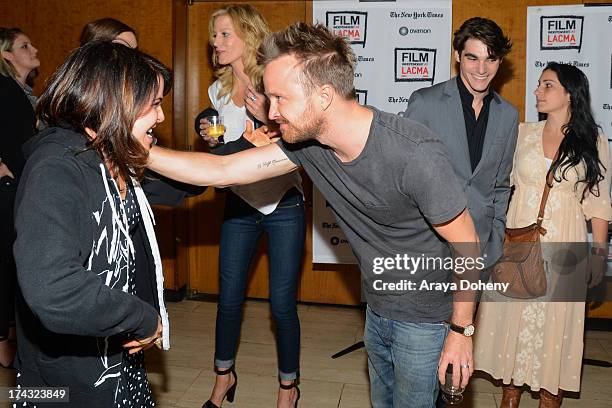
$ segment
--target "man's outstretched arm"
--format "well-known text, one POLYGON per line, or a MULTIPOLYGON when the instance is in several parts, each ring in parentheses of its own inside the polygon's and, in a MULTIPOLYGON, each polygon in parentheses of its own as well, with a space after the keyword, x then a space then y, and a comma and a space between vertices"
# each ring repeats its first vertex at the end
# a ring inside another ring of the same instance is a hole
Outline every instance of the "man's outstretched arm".
POLYGON ((182 152, 154 146, 150 152, 148 167, 158 173, 175 180, 194 185, 206 185, 220 187, 235 185, 247 184, 285 174, 295 170, 298 166, 289 159, 277 144, 273 143, 268 145, 225 156, 217 156, 212 154, 199 152, 182 152))

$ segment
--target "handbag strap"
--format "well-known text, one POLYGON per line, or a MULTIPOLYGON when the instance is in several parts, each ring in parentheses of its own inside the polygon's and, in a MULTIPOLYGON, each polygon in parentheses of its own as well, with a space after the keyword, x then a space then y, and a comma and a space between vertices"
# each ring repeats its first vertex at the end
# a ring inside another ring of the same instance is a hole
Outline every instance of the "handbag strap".
MULTIPOLYGON (((537 218, 537 226, 541 227, 543 220, 546 205, 548 197, 550 192, 553 179, 553 172, 549 170, 547 176, 545 185, 541 201, 537 218)), ((552 162, 553 164, 557 160, 559 151, 557 151, 552 162)))

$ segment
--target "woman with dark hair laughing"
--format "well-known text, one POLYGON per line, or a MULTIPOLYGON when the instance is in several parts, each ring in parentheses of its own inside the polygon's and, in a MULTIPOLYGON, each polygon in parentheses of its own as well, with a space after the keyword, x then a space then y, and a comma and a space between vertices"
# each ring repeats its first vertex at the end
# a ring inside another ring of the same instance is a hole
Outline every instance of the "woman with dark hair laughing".
POLYGON ((165 118, 160 104, 170 85, 170 71, 157 60, 138 51, 113 42, 92 42, 74 51, 53 75, 37 106, 37 116, 49 126, 26 145, 28 157, 16 198, 16 242, 14 247, 20 291, 17 302, 18 353, 16 361, 18 386, 27 387, 69 387, 71 405, 94 407, 151 407, 155 405, 148 385, 142 350, 155 344, 166 349, 169 345, 167 313, 163 301, 163 278, 161 261, 153 227, 153 214, 139 183, 153 142, 152 129, 165 118))

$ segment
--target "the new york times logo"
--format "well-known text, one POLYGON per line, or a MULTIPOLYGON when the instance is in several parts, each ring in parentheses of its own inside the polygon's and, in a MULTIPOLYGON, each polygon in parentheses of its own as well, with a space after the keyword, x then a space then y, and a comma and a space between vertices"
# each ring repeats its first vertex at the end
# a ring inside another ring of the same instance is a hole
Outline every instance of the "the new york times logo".
POLYGON ((336 35, 346 38, 350 44, 360 44, 365 48, 367 32, 367 12, 351 11, 328 11, 326 14, 326 25, 329 30, 336 35))
POLYGON ((367 90, 355 89, 358 103, 362 105, 367 105, 367 96, 368 92, 367 90))
POLYGON ((569 49, 576 49, 580 52, 582 44, 582 40, 584 16, 540 16, 540 50, 546 50, 569 49))
POLYGON ((433 84, 435 78, 436 56, 436 49, 416 48, 395 48, 395 82, 429 82, 433 84))

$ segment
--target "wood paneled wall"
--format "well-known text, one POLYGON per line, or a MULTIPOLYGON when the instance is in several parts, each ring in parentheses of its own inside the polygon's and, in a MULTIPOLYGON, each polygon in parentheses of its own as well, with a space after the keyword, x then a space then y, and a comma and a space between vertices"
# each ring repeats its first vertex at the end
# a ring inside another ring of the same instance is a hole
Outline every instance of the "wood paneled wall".
MULTIPOLYGON (((39 51, 40 64, 39 75, 35 80, 34 92, 37 96, 43 91, 46 80, 64 60, 71 50, 78 47, 81 30, 87 22, 104 17, 112 17, 120 20, 137 30, 139 39, 139 48, 157 58, 169 67, 173 67, 173 2, 168 0, 108 0, 104 1, 94 0, 0 0, 0 27, 20 27, 30 38, 33 44, 39 51)), ((175 287, 175 275, 177 271, 175 267, 175 229, 172 211, 167 209, 156 208, 157 233, 166 273, 166 281, 169 287, 175 287)), ((173 146, 173 92, 164 99, 163 107, 167 120, 158 126, 155 132, 161 143, 167 146, 173 146)))

